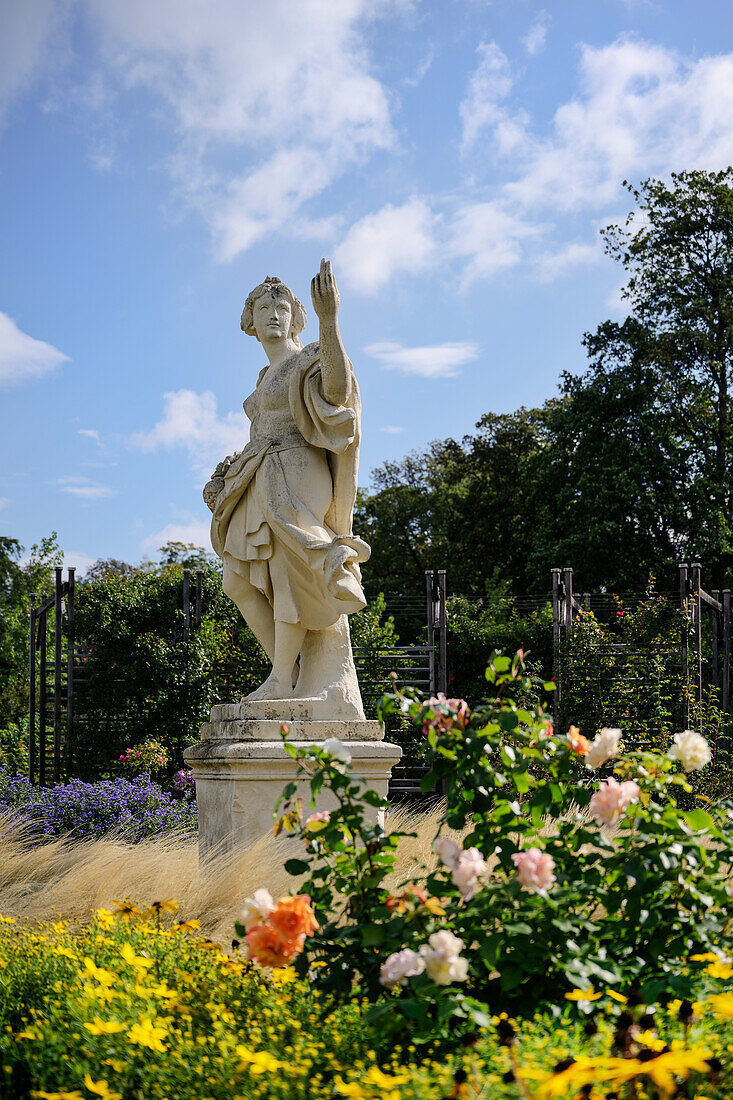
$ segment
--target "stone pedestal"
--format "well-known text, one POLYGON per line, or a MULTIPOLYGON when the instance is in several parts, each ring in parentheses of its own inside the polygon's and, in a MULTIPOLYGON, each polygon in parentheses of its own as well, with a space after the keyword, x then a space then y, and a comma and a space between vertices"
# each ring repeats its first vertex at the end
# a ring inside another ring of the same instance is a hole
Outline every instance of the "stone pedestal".
MULTIPOLYGON (((286 752, 279 736, 283 722, 289 729, 288 740, 296 745, 314 744, 333 736, 344 742, 352 756, 350 770, 381 795, 386 796, 391 770, 401 757, 401 748, 383 740, 384 729, 377 721, 332 719, 323 718, 322 699, 295 699, 282 701, 254 701, 219 705, 212 708, 210 721, 201 726, 201 741, 186 750, 184 758, 194 774, 199 816, 199 854, 203 857, 215 851, 226 852, 236 845, 253 842, 273 828, 273 811, 285 785, 296 777, 297 764, 286 752)), ((316 810, 330 809, 336 804, 328 791, 319 793, 316 810)), ((309 812, 310 789, 307 782, 300 784, 298 795, 303 798, 305 811, 309 812)))

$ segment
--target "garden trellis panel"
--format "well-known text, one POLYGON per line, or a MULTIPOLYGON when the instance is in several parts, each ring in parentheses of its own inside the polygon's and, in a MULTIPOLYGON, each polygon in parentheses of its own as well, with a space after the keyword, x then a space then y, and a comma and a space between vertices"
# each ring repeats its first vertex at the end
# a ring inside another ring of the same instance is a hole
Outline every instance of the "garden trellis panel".
MULTIPOLYGON (((119 709, 131 671, 123 663, 115 669, 90 670, 90 641, 78 636, 75 602, 77 587, 72 568, 64 581, 62 568, 56 570, 54 595, 44 605, 31 607, 30 622, 29 703, 30 717, 29 754, 31 779, 43 787, 79 773, 78 746, 89 739, 90 723, 99 719, 87 714, 91 678, 96 677, 96 690, 99 695, 99 675, 104 674, 103 694, 109 699, 107 748, 99 752, 101 764, 106 750, 106 769, 115 764, 115 745, 132 734, 127 725, 130 715, 119 709)), ((415 687, 431 695, 446 689, 447 671, 445 571, 440 571, 436 580, 431 572, 426 576, 427 604, 421 596, 427 643, 389 647, 356 647, 354 657, 368 715, 376 715, 376 702, 396 685, 415 687)), ((180 582, 178 624, 167 638, 172 654, 179 653, 185 663, 190 643, 204 620, 204 572, 185 569, 180 582)), ((418 793, 422 771, 413 732, 401 728, 394 733, 404 745, 404 758, 394 778, 395 792, 407 796, 418 793)), ((222 699, 244 694, 253 687, 248 681, 240 683, 241 675, 252 677, 252 666, 239 673, 236 667, 221 670, 227 680, 214 688, 222 699)), ((264 654, 261 667, 253 671, 266 673, 264 654)), ((98 740, 106 741, 103 729, 98 740)))
POLYGON ((707 696, 719 702, 723 742, 729 704, 730 658, 730 590, 708 592, 701 586, 702 566, 680 564, 678 590, 619 595, 608 593, 575 595, 572 568, 552 570, 553 670, 557 687, 554 704, 554 718, 560 729, 570 722, 615 725, 630 730, 644 728, 650 745, 675 729, 686 727, 707 696), (645 614, 656 621, 657 638, 644 636, 645 614), (634 630, 624 632, 624 626, 633 622, 634 630), (595 707, 589 703, 595 687, 595 707))

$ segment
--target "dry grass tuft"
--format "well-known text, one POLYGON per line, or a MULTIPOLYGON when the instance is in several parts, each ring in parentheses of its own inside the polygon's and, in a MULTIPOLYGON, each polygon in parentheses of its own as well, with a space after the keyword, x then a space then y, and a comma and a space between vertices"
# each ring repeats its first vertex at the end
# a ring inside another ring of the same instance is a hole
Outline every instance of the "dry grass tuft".
MULTIPOLYGON (((60 919, 84 925, 97 907, 111 908, 114 901, 126 898, 142 903, 173 897, 179 901, 181 918, 200 920, 204 932, 226 944, 231 937, 233 921, 239 914, 244 899, 265 884, 276 897, 292 890, 295 880, 284 871, 283 862, 295 852, 296 839, 268 835, 228 856, 199 865, 196 841, 160 837, 131 846, 111 838, 76 842, 63 837, 32 848, 16 821, 0 818, 0 914, 37 920, 60 919)), ((425 812, 418 813, 398 808, 390 814, 389 828, 417 833, 401 842, 399 865, 392 879, 397 883, 416 871, 418 862, 434 863, 431 847, 444 808, 439 803, 425 812)))
MULTIPOLYGON (((179 901, 181 919, 199 919, 203 932, 225 944, 231 939, 233 923, 240 913, 243 900, 261 886, 267 886, 275 897, 291 891, 297 882, 283 870, 284 860, 297 853, 297 839, 267 835, 227 856, 199 865, 196 841, 160 837, 131 846, 112 838, 89 841, 72 841, 63 837, 32 848, 22 829, 11 818, 0 819, 0 914, 34 920, 62 919, 78 925, 88 922, 94 910, 125 898, 145 904, 171 897, 179 901)), ((385 884, 392 889, 408 878, 418 875, 422 865, 432 868, 436 860, 431 848, 445 810, 444 802, 436 802, 418 811, 399 806, 389 814, 388 829, 416 834, 400 841, 396 868, 385 884)), ((544 831, 550 836, 557 828, 550 821, 544 831)), ((445 834, 460 840, 461 834, 444 829, 445 834)))

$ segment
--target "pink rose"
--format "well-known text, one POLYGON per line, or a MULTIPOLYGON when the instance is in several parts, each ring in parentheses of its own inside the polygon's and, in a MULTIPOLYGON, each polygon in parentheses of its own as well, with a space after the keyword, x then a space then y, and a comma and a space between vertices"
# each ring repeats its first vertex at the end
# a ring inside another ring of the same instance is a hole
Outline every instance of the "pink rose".
POLYGON ((439 859, 452 871, 456 866, 460 855, 462 851, 461 845, 454 840, 446 837, 439 837, 434 843, 434 850, 439 859))
POLYGON ((478 889, 480 882, 484 880, 488 870, 487 866, 478 849, 472 847, 461 852, 455 866, 452 871, 452 879, 454 884, 459 890, 463 899, 469 901, 474 897, 478 889))
POLYGON ((382 965, 380 971, 380 983, 387 988, 392 989, 399 985, 404 986, 409 978, 423 973, 425 969, 425 961, 418 953, 411 949, 406 948, 398 952, 393 953, 382 965))
POLYGON ((511 860, 516 864, 518 880, 524 889, 535 890, 549 890, 556 880, 553 871, 555 864, 551 856, 540 848, 532 847, 526 850, 514 853, 511 860))
POLYGON ((589 811, 599 826, 612 827, 616 825, 630 804, 640 796, 640 787, 635 781, 626 781, 619 783, 615 778, 611 777, 601 783, 598 791, 593 794, 589 806, 589 811))

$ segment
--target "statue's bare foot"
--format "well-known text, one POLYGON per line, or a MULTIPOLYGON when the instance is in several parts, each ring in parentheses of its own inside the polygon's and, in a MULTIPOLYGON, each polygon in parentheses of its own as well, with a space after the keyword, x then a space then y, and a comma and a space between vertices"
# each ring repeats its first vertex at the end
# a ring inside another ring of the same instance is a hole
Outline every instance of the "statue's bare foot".
POLYGON ((276 700, 292 698, 293 694, 292 686, 283 685, 272 672, 261 686, 244 698, 248 701, 265 700, 276 700))

